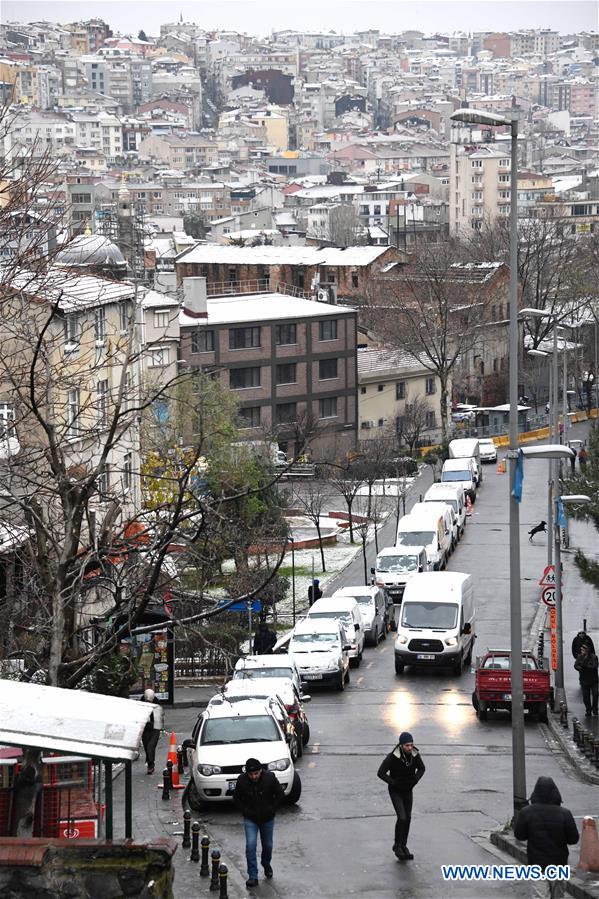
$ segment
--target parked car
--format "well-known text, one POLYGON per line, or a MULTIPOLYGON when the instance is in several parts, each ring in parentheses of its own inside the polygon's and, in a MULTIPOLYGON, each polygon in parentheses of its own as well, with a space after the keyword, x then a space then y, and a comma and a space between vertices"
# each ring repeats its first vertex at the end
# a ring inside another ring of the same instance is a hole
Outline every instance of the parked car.
POLYGON ((302 694, 302 684, 299 670, 292 656, 286 653, 282 654, 249 655, 237 661, 233 674, 233 678, 250 678, 255 680, 262 678, 289 678, 293 683, 298 693, 302 694))
POLYGON ((274 695, 280 700, 293 725, 299 741, 299 755, 302 755, 303 747, 308 744, 310 733, 308 718, 303 705, 311 700, 310 695, 298 693, 296 686, 290 678, 256 678, 246 677, 242 679, 235 678, 226 683, 223 692, 224 697, 239 696, 262 698, 274 695))
POLYGON ((314 685, 333 686, 342 691, 350 680, 349 661, 349 653, 350 645, 346 634, 339 621, 330 618, 317 620, 307 618, 297 623, 290 640, 289 651, 293 656, 304 680, 314 685))
POLYGON ((451 667, 455 674, 460 674, 464 665, 471 663, 475 637, 475 608, 472 575, 456 572, 428 572, 408 581, 404 594, 394 650, 396 674, 402 674, 405 665, 444 667, 451 667))
MULTIPOLYGON (((478 718, 485 721, 488 711, 505 709, 511 713, 512 708, 511 661, 510 649, 488 650, 482 657, 476 660, 475 689, 472 695, 472 702, 478 718)), ((523 699, 524 709, 540 721, 547 723, 547 705, 551 698, 550 674, 548 665, 541 666, 538 659, 531 652, 522 652, 523 699)))
POLYGON ((492 438, 480 438, 479 443, 480 459, 482 463, 493 463, 497 461, 497 450, 492 438))
MULTIPOLYGON (((248 680, 237 680, 228 682, 235 687, 227 692, 226 687, 214 695, 208 702, 208 708, 225 700, 230 703, 245 702, 252 699, 268 701, 278 723, 289 745, 291 757, 294 763, 303 753, 303 748, 293 723, 280 697, 274 692, 269 693, 268 688, 256 689, 256 683, 248 680)), ((263 679, 262 684, 268 684, 267 680, 263 679)))
MULTIPOLYGON (((370 569, 374 577, 375 585, 384 590, 388 600, 393 604, 401 604, 406 583, 408 579, 416 574, 429 570, 429 565, 425 548, 421 546, 395 546, 382 549, 377 555, 375 567, 370 569)), ((391 617, 391 625, 395 626, 395 616, 394 611, 391 617)))
POLYGON ((384 591, 377 586, 348 586, 335 591, 332 598, 343 597, 353 598, 358 604, 362 620, 365 643, 376 646, 380 640, 386 638, 391 616, 389 612, 388 605, 392 608, 392 602, 388 604, 384 591))
POLYGON ((341 594, 330 597, 323 597, 316 601, 309 609, 307 615, 308 619, 315 620, 335 619, 343 625, 350 647, 349 652, 350 664, 354 667, 359 667, 362 659, 365 641, 365 631, 359 605, 352 596, 341 594))
POLYGON ((272 697, 268 699, 253 699, 231 702, 224 698, 219 702, 213 701, 199 717, 190 740, 185 745, 189 752, 191 778, 185 792, 184 801, 197 810, 201 810, 204 803, 230 801, 239 775, 248 757, 255 756, 278 778, 289 804, 297 802, 301 793, 301 781, 294 767, 289 746, 289 735, 284 733, 279 724, 274 710, 277 700, 272 697))
POLYGON ((434 483, 429 488, 424 496, 424 502, 443 502, 452 506, 457 518, 459 537, 463 535, 466 522, 466 502, 464 492, 460 484, 438 483, 434 483))

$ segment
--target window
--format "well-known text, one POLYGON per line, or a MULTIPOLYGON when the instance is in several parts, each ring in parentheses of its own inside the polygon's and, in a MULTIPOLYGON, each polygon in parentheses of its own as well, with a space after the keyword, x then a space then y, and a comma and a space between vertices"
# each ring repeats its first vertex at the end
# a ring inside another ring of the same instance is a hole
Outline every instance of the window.
POLYGON ((256 327, 234 328, 229 329, 229 348, 234 350, 238 349, 253 348, 260 347, 260 326, 256 327))
POLYGON ((351 282, 352 288, 358 288, 359 286, 359 280, 358 273, 354 271, 354 272, 351 273, 351 282))
POLYGON ((123 486, 126 491, 130 490, 132 486, 133 465, 132 460, 132 454, 129 452, 124 455, 123 474, 123 486))
POLYGON ((104 469, 100 473, 97 478, 97 491, 101 501, 105 501, 110 488, 110 467, 108 463, 105 463, 104 469))
POLYGON ((367 391, 367 388, 364 386, 363 385, 360 389, 360 393, 363 395, 365 395, 367 391))
POLYGON ((123 301, 119 305, 119 313, 120 329, 121 333, 126 333, 129 328, 129 304, 123 301))
POLYGON ((14 435, 15 410, 13 404, 4 403, 0 403, 0 438, 6 438, 14 435))
POLYGON ((323 380, 336 379, 338 376, 338 360, 335 358, 331 359, 327 359, 319 360, 319 380, 323 380))
POLYGON ((104 379, 97 382, 97 422, 99 427, 106 427, 108 423, 108 380, 104 379))
POLYGON ((164 329, 168 328, 169 320, 169 315, 167 311, 154 311, 154 327, 157 329, 164 329))
POLYGON ((319 322, 319 337, 320 341, 336 340, 338 335, 338 324, 337 320, 333 319, 331 320, 326 320, 319 322))
POLYGON ((283 345, 293 345, 297 343, 297 328, 296 324, 282 324, 276 326, 276 344, 280 346, 283 345))
POLYGON ((296 369, 297 367, 295 363, 287 363, 285 364, 280 364, 276 366, 276 384, 289 384, 296 383, 297 379, 296 374, 296 369))
POLYGON ((508 158, 503 158, 499 160, 499 166, 502 167, 509 167, 510 165, 510 159, 508 158))
POLYGON ((132 375, 130 371, 126 371, 124 376, 122 400, 122 410, 126 411, 130 409, 133 399, 133 386, 132 375))
POLYGON ((276 420, 278 424, 287 423, 291 423, 295 422, 297 417, 296 410, 296 402, 290 402, 288 403, 281 403, 276 405, 276 420))
POLYGON ((337 397, 333 397, 331 398, 324 398, 319 400, 319 418, 331 418, 337 416, 337 397))
POLYGON ((234 369, 230 370, 230 385, 231 389, 243 389, 259 387, 261 382, 260 379, 260 366, 255 367, 250 367, 234 369))
POLYGON ((378 427, 381 428, 384 426, 384 418, 379 418, 378 421, 378 427))
POLYGON ((64 322, 65 344, 73 346, 78 346, 80 341, 79 321, 77 315, 73 314, 66 314, 64 322))
POLYGON ((79 389, 75 388, 68 391, 67 404, 67 436, 71 438, 77 437, 79 433, 80 427, 79 417, 80 413, 80 400, 79 389))
POLYGON ((377 204, 376 203, 373 207, 373 215, 376 216, 380 216, 381 214, 381 205, 377 204))
POLYGON ((426 384, 425 389, 426 395, 434 395, 436 392, 436 385, 434 377, 426 377, 426 384))
POLYGON ((405 400, 406 396, 406 381, 400 381, 396 383, 396 400, 405 400))
POLYGON ((239 422, 238 425, 240 429, 251 428, 256 428, 260 426, 261 420, 261 406, 253 406, 249 407, 241 408, 238 413, 239 422))
POLYGON ((426 413, 425 422, 426 428, 430 429, 434 429, 436 426, 436 413, 433 411, 427 411, 426 413))
POLYGON ((150 350, 149 355, 149 361, 148 363, 150 367, 161 367, 169 365, 169 352, 168 348, 155 347, 150 350))
POLYGON ((471 164, 473 168, 482 168, 482 160, 473 160, 472 159, 471 164))
POLYGON ((94 317, 94 329, 96 341, 104 343, 106 339, 106 311, 104 307, 100 307, 95 310, 94 317))
POLYGON ((329 284, 333 284, 333 286, 336 282, 335 273, 330 271, 327 275, 327 283, 329 284))
POLYGON ((498 181, 501 183, 509 183, 510 181, 510 175, 504 174, 500 174, 498 177, 498 181))
POLYGON ((377 387, 377 391, 379 392, 383 392, 384 390, 385 385, 383 384, 378 384, 377 387))
POLYGON ((200 328, 192 332, 191 337, 191 353, 194 354, 204 352, 213 352, 215 347, 214 334, 214 330, 205 330, 200 328))

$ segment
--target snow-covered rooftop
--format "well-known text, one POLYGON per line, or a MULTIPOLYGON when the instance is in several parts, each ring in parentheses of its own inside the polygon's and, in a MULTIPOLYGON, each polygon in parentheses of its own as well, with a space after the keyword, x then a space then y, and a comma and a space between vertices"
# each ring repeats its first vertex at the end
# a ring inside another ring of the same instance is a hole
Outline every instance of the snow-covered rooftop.
POLYGON ((203 244, 186 251, 179 255, 177 262, 201 264, 262 265, 300 265, 351 266, 358 267, 370 265, 383 254, 388 251, 389 247, 359 246, 351 246, 346 248, 330 247, 323 248, 304 246, 296 246, 276 247, 272 246, 244 247, 228 246, 212 244, 203 244))
MULTIPOLYGON (((268 321, 318 317, 331 318, 355 313, 351 307, 336 305, 309 300, 278 293, 271 293, 218 298, 208 298, 207 304, 208 318, 200 320, 200 325, 208 325, 231 324, 245 322, 264 322, 268 321)), ((180 327, 198 327, 199 320, 188 315, 182 310, 179 316, 180 327)))

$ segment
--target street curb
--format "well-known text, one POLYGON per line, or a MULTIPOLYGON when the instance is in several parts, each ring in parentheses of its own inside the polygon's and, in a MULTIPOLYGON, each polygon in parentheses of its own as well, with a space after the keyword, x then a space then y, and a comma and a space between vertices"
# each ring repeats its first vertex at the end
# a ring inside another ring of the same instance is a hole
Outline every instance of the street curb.
MULTIPOLYGON (((595 873, 581 874, 571 869, 570 880, 564 883, 565 892, 579 899, 599 899, 599 881, 595 873), (589 882, 594 877, 595 879, 589 882)), ((510 855, 518 861, 524 864, 528 864, 525 843, 518 841, 508 833, 501 831, 491 831, 490 836, 491 843, 510 855)))

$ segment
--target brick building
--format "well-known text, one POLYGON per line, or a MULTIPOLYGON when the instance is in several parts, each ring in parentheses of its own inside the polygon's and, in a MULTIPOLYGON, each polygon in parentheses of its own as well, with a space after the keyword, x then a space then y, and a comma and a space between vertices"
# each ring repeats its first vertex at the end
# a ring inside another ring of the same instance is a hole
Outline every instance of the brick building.
POLYGON ((388 265, 399 260, 399 254, 394 247, 361 246, 344 248, 295 246, 289 247, 262 246, 258 247, 244 247, 203 244, 181 253, 176 260, 177 283, 186 277, 206 277, 208 293, 236 292, 238 283, 251 282, 273 288, 282 283, 310 295, 316 291, 316 281, 322 289, 333 288, 329 292, 329 299, 337 298, 359 302, 365 295, 369 283, 388 265))

